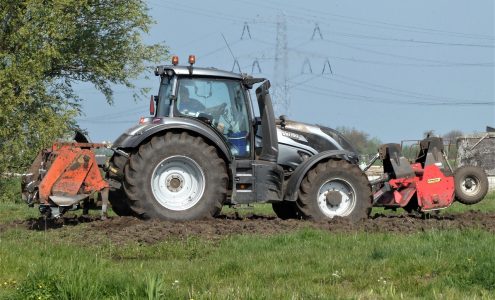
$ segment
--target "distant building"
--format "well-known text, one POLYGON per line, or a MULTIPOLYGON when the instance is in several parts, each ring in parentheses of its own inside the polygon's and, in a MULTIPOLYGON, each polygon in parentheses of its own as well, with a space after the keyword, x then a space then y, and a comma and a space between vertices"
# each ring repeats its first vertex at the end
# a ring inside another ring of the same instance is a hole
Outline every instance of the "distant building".
POLYGON ((495 132, 486 132, 460 137, 457 140, 457 146, 458 150, 457 157, 457 162, 458 166, 470 165, 482 167, 488 176, 490 186, 490 190, 495 189, 495 132))

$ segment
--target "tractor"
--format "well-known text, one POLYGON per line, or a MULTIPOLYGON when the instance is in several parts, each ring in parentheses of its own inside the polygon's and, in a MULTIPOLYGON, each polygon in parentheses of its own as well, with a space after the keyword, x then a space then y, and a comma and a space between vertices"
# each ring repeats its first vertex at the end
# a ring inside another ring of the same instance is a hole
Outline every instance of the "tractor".
POLYGON ((352 145, 338 132, 330 128, 293 121, 284 116, 275 118, 269 91, 271 85, 268 80, 216 69, 195 67, 195 56, 190 56, 188 65, 180 66, 175 55, 171 65, 157 66, 154 73, 160 80, 158 94, 150 98, 150 117, 141 118, 138 124, 124 132, 112 145, 113 154, 100 173, 95 173, 96 160, 87 150, 93 146, 87 143, 56 143, 52 148, 42 151, 28 174, 23 177, 23 196, 30 203, 39 203, 41 212, 49 216, 56 217, 84 202, 91 194, 99 193, 103 209, 109 201, 117 215, 131 215, 145 219, 152 218, 179 221, 208 218, 218 215, 224 205, 237 205, 257 203, 271 203, 274 211, 281 219, 300 218, 320 220, 342 217, 355 221, 367 218, 373 205, 410 210, 428 211, 447 207, 456 199, 468 199, 463 203, 471 204, 480 201, 486 193, 487 185, 486 175, 478 167, 460 171, 462 178, 456 179, 441 146, 441 140, 430 138, 423 141, 418 159, 412 164, 404 158, 397 144, 384 144, 365 170, 378 159, 382 161, 385 174, 371 183, 359 165, 358 156, 352 145), (260 117, 255 116, 250 90, 256 85, 255 93, 260 117))

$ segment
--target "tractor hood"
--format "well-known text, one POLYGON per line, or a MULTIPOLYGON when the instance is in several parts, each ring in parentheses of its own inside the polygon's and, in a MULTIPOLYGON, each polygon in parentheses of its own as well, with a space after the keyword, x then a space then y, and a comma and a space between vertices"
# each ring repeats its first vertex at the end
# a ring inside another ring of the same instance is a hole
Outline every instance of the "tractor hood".
POLYGON ((355 149, 344 136, 335 130, 327 127, 316 125, 312 125, 300 122, 289 120, 285 120, 285 126, 282 125, 277 127, 278 131, 279 143, 305 149, 311 148, 314 155, 315 154, 323 151, 332 150, 345 150, 357 154, 355 149))

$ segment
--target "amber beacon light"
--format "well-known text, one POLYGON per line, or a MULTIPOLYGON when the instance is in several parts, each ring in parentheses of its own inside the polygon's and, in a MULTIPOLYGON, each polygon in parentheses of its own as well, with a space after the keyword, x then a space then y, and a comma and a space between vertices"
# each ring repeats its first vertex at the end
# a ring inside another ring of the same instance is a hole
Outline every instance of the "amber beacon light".
POLYGON ((195 55, 189 55, 189 60, 188 58, 189 64, 193 65, 194 63, 195 65, 196 59, 195 55))
POLYGON ((177 56, 172 56, 172 65, 176 66, 177 64, 178 66, 179 61, 179 57, 177 56))

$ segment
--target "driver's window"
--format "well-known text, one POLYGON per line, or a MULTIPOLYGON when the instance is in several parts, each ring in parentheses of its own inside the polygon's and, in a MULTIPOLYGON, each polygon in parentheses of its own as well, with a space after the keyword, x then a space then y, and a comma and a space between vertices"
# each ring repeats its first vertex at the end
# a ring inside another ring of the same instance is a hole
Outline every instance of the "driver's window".
POLYGON ((249 137, 250 129, 244 91, 239 81, 231 80, 215 80, 204 78, 187 79, 185 78, 179 81, 179 85, 177 97, 177 109, 180 114, 199 118, 209 124, 222 134, 223 134, 231 147, 232 154, 238 157, 247 157, 250 153, 249 137))

